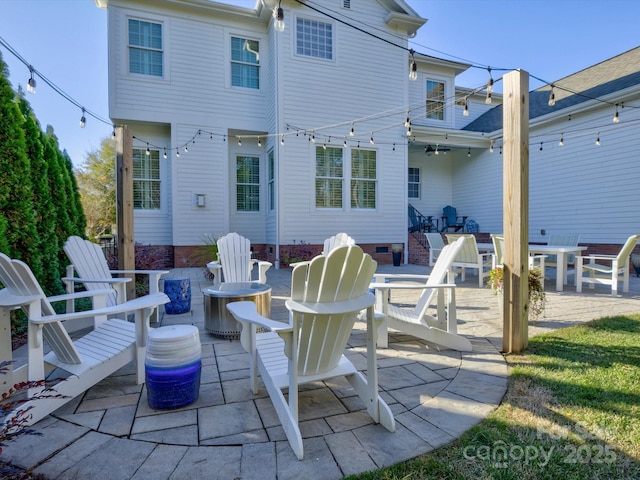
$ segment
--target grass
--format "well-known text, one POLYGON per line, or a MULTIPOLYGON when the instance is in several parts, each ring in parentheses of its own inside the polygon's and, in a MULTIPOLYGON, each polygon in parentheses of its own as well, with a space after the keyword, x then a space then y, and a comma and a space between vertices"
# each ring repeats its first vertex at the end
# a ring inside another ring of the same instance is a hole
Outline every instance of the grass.
POLYGON ((501 405, 486 419, 454 442, 433 452, 387 468, 347 478, 362 480, 415 480, 428 478, 449 479, 557 479, 568 480, 599 479, 640 479, 640 315, 605 318, 532 338, 524 355, 507 355, 509 370, 508 389, 501 405))

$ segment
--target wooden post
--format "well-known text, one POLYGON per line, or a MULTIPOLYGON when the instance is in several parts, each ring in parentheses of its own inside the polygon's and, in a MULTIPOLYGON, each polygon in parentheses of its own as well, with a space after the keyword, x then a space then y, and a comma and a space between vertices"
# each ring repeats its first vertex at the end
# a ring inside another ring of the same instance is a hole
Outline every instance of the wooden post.
POLYGON ((527 72, 518 69, 503 76, 503 210, 504 243, 503 260, 504 267, 503 310, 504 314, 503 339, 503 353, 519 353, 528 346, 528 266, 529 148, 529 96, 528 92, 529 76, 527 72))
MULTIPOLYGON (((132 157, 133 151, 132 133, 127 127, 116 127, 116 198, 117 220, 118 258, 118 270, 135 270, 135 249, 133 223, 133 161, 132 157)), ((126 289, 127 299, 135 299, 135 275, 129 275, 132 279, 127 285, 126 289)))

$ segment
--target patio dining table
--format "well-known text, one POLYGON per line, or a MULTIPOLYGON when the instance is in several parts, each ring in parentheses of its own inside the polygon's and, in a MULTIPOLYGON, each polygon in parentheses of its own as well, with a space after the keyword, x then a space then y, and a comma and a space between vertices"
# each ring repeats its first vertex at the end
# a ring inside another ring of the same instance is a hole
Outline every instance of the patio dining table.
MULTIPOLYGON (((588 247, 584 246, 567 246, 549 245, 529 244, 528 248, 530 254, 557 255, 556 289, 556 291, 561 292, 568 279, 567 255, 571 253, 578 255, 588 247)), ((493 252, 494 250, 493 243, 477 243, 478 251, 493 252)))

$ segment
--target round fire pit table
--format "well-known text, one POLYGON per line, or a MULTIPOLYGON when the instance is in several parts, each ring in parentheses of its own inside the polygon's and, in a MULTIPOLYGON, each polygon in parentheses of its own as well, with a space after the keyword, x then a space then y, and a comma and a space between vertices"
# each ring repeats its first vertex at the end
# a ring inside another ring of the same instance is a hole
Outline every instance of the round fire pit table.
POLYGON ((205 330, 215 336, 227 339, 238 339, 241 331, 241 326, 228 311, 225 305, 237 301, 253 301, 259 314, 269 318, 271 311, 271 285, 254 282, 227 282, 203 289, 205 330))

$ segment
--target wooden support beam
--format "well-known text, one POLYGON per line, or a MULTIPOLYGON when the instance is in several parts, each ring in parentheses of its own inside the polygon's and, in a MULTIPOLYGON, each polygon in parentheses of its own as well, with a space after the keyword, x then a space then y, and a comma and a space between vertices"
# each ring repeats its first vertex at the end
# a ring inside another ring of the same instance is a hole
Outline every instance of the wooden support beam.
POLYGON ((503 353, 519 353, 528 346, 528 263, 529 157, 529 96, 528 92, 529 76, 527 72, 518 69, 503 76, 503 206, 504 247, 503 258, 504 267, 503 310, 504 314, 503 325, 503 353))
MULTIPOLYGON (((133 138, 132 133, 127 127, 116 127, 116 194, 117 224, 118 254, 118 270, 135 270, 135 251, 133 213, 133 138)), ((135 299, 135 275, 130 275, 132 281, 127 283, 127 299, 135 299)))

